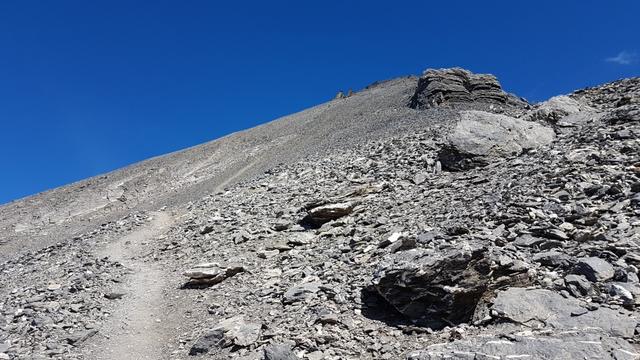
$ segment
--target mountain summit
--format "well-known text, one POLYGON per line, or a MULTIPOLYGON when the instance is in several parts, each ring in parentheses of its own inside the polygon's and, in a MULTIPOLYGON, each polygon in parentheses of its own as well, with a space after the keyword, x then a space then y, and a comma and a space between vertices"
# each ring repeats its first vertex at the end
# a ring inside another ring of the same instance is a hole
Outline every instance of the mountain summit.
POLYGON ((503 90, 495 76, 454 68, 427 70, 422 74, 375 83, 365 89, 292 115, 185 150, 152 159, 113 172, 0 206, 0 359, 397 359, 638 359, 640 235, 640 78, 624 79, 532 104, 503 90))

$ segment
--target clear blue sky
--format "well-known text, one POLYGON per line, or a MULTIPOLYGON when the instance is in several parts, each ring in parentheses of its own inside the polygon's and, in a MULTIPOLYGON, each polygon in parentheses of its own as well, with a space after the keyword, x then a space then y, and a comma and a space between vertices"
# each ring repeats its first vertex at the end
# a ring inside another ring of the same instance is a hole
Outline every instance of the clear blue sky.
POLYGON ((361 88, 376 80, 421 72, 428 67, 463 66, 477 72, 495 73, 506 89, 534 101, 577 88, 640 74, 640 1, 621 1, 287 1, 64 1, 0 1, 0 203, 102 173, 143 159, 187 147, 288 114, 330 99, 338 89, 361 88))

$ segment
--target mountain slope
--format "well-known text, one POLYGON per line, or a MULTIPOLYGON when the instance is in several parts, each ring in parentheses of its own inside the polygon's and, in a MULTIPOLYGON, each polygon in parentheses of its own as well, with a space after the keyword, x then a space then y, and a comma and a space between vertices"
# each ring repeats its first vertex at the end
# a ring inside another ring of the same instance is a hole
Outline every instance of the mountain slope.
POLYGON ((196 199, 207 193, 214 191, 220 186, 258 174, 279 163, 300 160, 306 155, 352 145, 373 138, 387 136, 400 132, 403 128, 420 126, 427 117, 405 106, 413 92, 417 79, 412 77, 388 81, 360 92, 349 98, 336 100, 246 131, 239 132, 202 145, 135 164, 120 170, 16 201, 0 207, 0 241, 2 248, 0 260, 23 249, 47 245, 76 235, 105 221, 116 219, 135 209, 152 209, 196 199))
MULTIPOLYGON (((392 80, 347 99, 340 99, 250 131, 128 168, 114 175, 121 179, 162 165, 174 171, 143 177, 135 202, 116 210, 95 210, 95 214, 125 215, 103 224, 87 224, 85 232, 54 245, 11 253, 0 267, 0 353, 10 358, 108 358, 111 353, 125 359, 159 358, 270 359, 412 359, 503 358, 562 359, 591 358, 632 359, 640 357, 637 341, 640 251, 640 79, 628 79, 558 97, 534 106, 501 91, 494 77, 474 75, 458 68, 426 72, 422 77, 392 80), (199 169, 208 154, 237 154, 230 164, 199 169), (202 180, 185 181, 184 173, 201 175, 202 180), (175 193, 160 194, 172 185, 175 193), (272 143, 277 134, 283 143, 272 143)), ((92 189, 103 189, 111 179, 100 179, 92 189)), ((77 217, 65 224, 80 232, 77 217)))

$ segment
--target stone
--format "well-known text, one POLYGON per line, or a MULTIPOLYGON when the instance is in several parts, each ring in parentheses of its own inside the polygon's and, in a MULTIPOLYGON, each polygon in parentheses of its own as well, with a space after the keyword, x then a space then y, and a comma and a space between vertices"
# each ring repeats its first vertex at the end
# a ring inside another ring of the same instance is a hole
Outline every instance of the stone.
POLYGON ((192 283, 204 283, 212 285, 219 283, 226 279, 244 271, 244 266, 236 264, 223 267, 216 263, 203 263, 197 265, 183 273, 183 275, 191 279, 192 283))
POLYGON ((400 251, 404 251, 416 248, 417 244, 416 239, 412 237, 407 237, 405 236, 392 243, 389 247, 389 252, 394 253, 400 251))
POLYGON ((545 251, 535 254, 532 259, 535 262, 542 264, 542 265, 557 268, 555 267, 565 268, 570 266, 571 260, 569 256, 563 253, 556 250, 548 250, 550 251, 545 251))
POLYGON ((541 103, 536 105, 532 111, 523 116, 523 119, 529 121, 542 121, 556 123, 565 117, 569 115, 590 109, 589 107, 566 95, 562 95, 553 97, 541 103))
POLYGON ((621 106, 612 110, 608 112, 603 116, 603 120, 607 122, 612 124, 634 122, 640 122, 640 104, 629 105, 621 106))
POLYGON ((447 143, 438 154, 439 160, 446 170, 464 170, 479 166, 485 166, 497 158, 520 155, 525 151, 535 149, 550 143, 555 139, 554 130, 536 123, 513 118, 505 115, 495 114, 479 111, 462 111, 461 118, 447 139, 447 143))
POLYGON ((589 329, 598 329, 611 336, 617 336, 628 338, 633 336, 637 322, 628 312, 622 312, 602 307, 595 311, 584 312, 585 308, 579 300, 572 298, 565 298, 559 294, 550 290, 518 288, 513 287, 498 293, 490 309, 500 317, 521 324, 525 324, 535 328, 550 328, 562 330, 589 329), (577 316, 571 314, 582 314, 577 316))
POLYGON ((120 299, 126 295, 125 293, 117 292, 108 292, 110 293, 105 293, 104 296, 107 299, 111 300, 115 300, 120 299))
POLYGON ((611 284, 609 287, 609 294, 622 300, 624 304, 630 305, 631 304, 635 304, 633 294, 626 288, 620 284, 611 284))
POLYGON ((358 203, 355 201, 347 201, 349 202, 334 203, 313 207, 308 210, 306 215, 301 222, 302 224, 314 227, 318 227, 330 221, 338 219, 351 213, 358 203))
POLYGON ((206 225, 202 227, 201 226, 200 233, 201 235, 205 235, 210 233, 214 231, 214 226, 210 225, 206 225))
POLYGON ((417 185, 421 185, 422 184, 426 181, 427 177, 428 176, 424 173, 417 173, 413 178, 413 183, 417 185))
POLYGON ((94 329, 89 329, 91 330, 79 331, 69 335, 66 337, 66 341, 70 344, 76 346, 81 343, 85 341, 95 335, 98 331, 94 329))
POLYGON ((610 279, 614 277, 615 272, 613 266, 603 259, 597 257, 579 258, 574 269, 574 273, 584 275, 589 281, 596 282, 602 282, 610 279))
POLYGON ((380 242, 378 246, 381 248, 384 248, 390 245, 395 243, 401 239, 405 238, 408 235, 402 232, 394 232, 385 239, 380 242))
POLYGON ((54 284, 50 284, 47 286, 47 290, 52 291, 59 290, 61 288, 61 284, 52 283, 54 284))
POLYGON ((264 354, 263 355, 263 360, 299 360, 298 356, 291 350, 291 347, 283 344, 272 344, 266 346, 263 350, 264 354))
POLYGON ((426 70, 420 78, 415 92, 410 100, 409 107, 416 109, 422 109, 450 104, 458 104, 481 103, 509 106, 523 108, 528 105, 525 101, 504 92, 495 76, 488 74, 474 74, 467 70, 459 68, 426 70))
POLYGON ((283 298, 283 304, 291 304, 297 302, 302 301, 316 294, 320 289, 320 283, 316 282, 306 283, 297 285, 290 288, 284 293, 283 298))
POLYGON ((448 342, 434 344, 423 350, 413 351, 406 356, 407 360, 482 359, 551 359, 564 360, 587 359, 637 359, 640 354, 630 343, 622 339, 591 332, 567 332, 555 334, 539 334, 530 332, 522 334, 511 334, 487 335, 448 342))
POLYGON ((513 243, 514 245, 522 247, 530 247, 537 246, 541 244, 545 241, 544 239, 533 236, 530 234, 523 234, 519 236, 518 236, 513 243))
POLYGON ((584 296, 590 294, 592 291, 592 286, 585 276, 573 274, 568 274, 564 279, 565 285, 574 296, 584 296))
MULTIPOLYGON (((508 274, 508 270, 496 267, 492 268, 492 257, 484 247, 473 247, 463 250, 454 250, 444 253, 438 253, 417 249, 397 253, 386 258, 378 267, 373 278, 373 286, 378 293, 401 314, 432 327, 440 327, 451 323, 455 324, 471 321, 479 301, 492 284, 495 277, 508 274)), ((517 276, 510 279, 516 281, 517 276)))
POLYGON ((251 345, 258 341, 261 333, 262 325, 258 323, 246 322, 244 316, 240 315, 221 321, 212 328, 208 329, 202 336, 200 336, 192 346, 189 353, 191 355, 195 355, 208 353, 213 348, 224 348, 232 346, 246 347, 251 345))

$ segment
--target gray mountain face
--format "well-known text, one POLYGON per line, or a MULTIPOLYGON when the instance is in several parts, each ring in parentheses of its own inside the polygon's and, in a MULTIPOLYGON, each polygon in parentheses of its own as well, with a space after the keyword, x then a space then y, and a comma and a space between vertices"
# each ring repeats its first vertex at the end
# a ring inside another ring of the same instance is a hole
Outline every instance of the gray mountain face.
POLYGON ((199 359, 640 359, 638 344, 640 240, 640 78, 626 79, 556 97, 534 106, 502 90, 496 78, 459 69, 427 70, 422 76, 390 80, 259 127, 5 205, 0 212, 0 359, 199 359))

